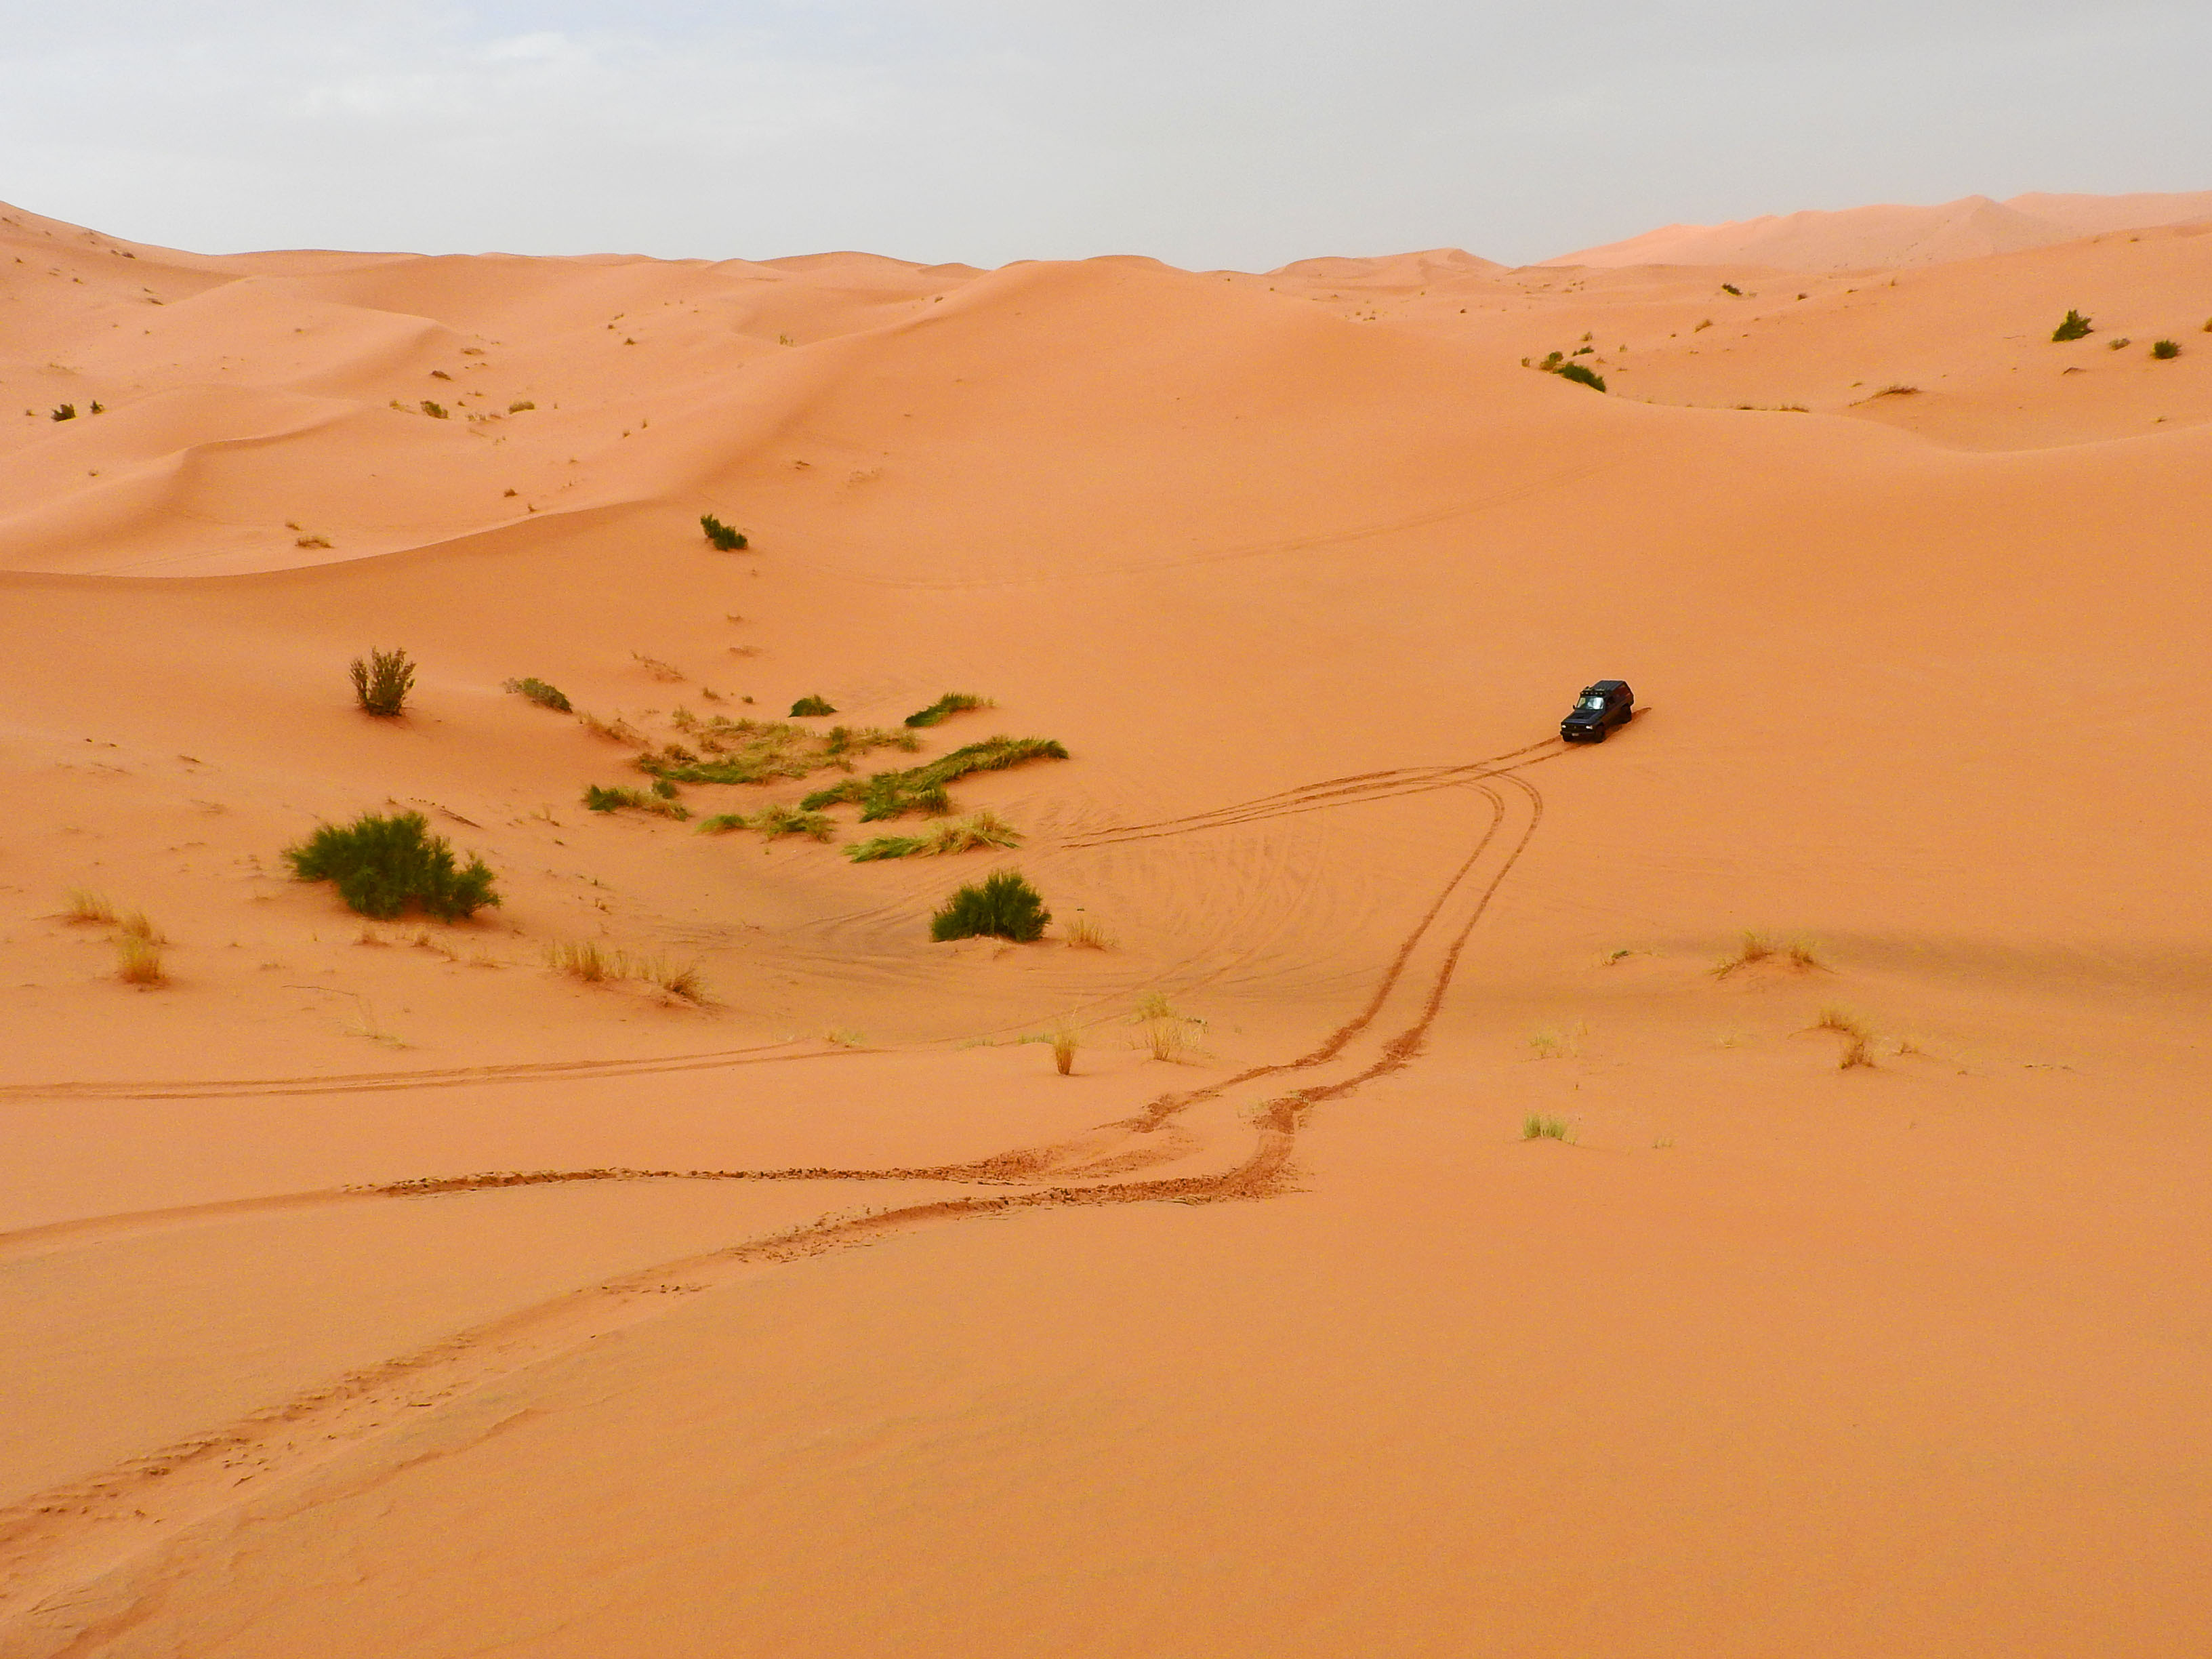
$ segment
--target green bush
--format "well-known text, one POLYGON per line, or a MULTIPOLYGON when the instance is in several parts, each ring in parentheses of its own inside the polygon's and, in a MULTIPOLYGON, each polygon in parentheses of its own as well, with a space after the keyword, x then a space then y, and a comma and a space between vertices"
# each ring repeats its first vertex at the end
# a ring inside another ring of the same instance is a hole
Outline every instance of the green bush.
POLYGON ((2092 331, 2091 319, 2070 307, 2065 317, 2053 331, 2051 337, 2053 342, 2061 343, 2081 339, 2087 336, 2092 331))
POLYGON ((431 400, 426 399, 421 401, 420 407, 422 413, 430 417, 442 420, 449 418, 449 413, 443 405, 431 400))
POLYGON ((56 407, 50 414, 50 419, 55 422, 61 422, 76 418, 78 412, 75 405, 70 403, 64 403, 56 407))
POLYGON ((1569 362, 1564 363, 1554 371, 1560 378, 1581 384, 1601 392, 1607 390, 1603 378, 1588 367, 1576 362, 1569 362))
POLYGON ((1067 759, 1067 750, 1056 741, 1030 738, 1017 739, 1000 735, 955 750, 929 763, 901 771, 874 774, 865 779, 853 778, 805 797, 800 805, 810 811, 847 801, 860 804, 863 823, 897 817, 915 811, 937 815, 951 810, 946 787, 975 772, 1006 769, 1038 759, 1067 759))
POLYGON ((356 658, 349 668, 357 700, 362 710, 377 716, 395 716, 401 713, 414 680, 415 668, 404 649, 372 650, 366 659, 356 658))
POLYGON ((710 513, 701 515, 700 523, 705 537, 714 548, 720 550, 744 550, 748 546, 748 540, 745 535, 710 513))
POLYGON ((792 705, 790 715, 794 718, 828 716, 839 712, 824 699, 817 696, 808 696, 799 699, 792 705))
POLYGON ((520 696, 542 707, 565 714, 574 713, 570 700, 555 686, 532 677, 506 680, 502 689, 520 696))
POLYGON ((428 834, 427 820, 417 811, 385 817, 366 812, 349 825, 321 824, 307 841, 283 853, 298 880, 335 882, 341 898, 356 912, 380 920, 398 916, 412 904, 441 921, 465 919, 480 908, 501 902, 492 889, 493 874, 477 856, 464 868, 457 868, 453 850, 445 838, 428 834))
POLYGON ((992 936, 1024 943, 1039 939, 1051 918, 1038 892, 1015 872, 998 872, 979 885, 963 884, 932 918, 931 939, 939 942, 970 937, 992 936))
POLYGON ((2152 349, 2152 357, 2160 360, 2170 360, 2177 357, 2181 354, 2179 343, 2171 339, 2162 339, 2154 343, 2152 349))
POLYGON ((988 700, 969 694, 947 693, 929 706, 906 717, 902 724, 908 727, 918 728, 933 726, 951 714, 990 707, 988 700))

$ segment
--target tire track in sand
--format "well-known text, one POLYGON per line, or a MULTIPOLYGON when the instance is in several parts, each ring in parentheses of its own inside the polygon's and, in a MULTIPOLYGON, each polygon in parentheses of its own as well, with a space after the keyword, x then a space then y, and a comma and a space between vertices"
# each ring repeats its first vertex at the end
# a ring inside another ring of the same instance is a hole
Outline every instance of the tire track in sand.
MULTIPOLYGON (((154 1611, 164 1584, 191 1571, 203 1552, 257 1516, 313 1506, 339 1461, 361 1451, 389 1470, 412 1460, 423 1437, 443 1431, 437 1450, 452 1450, 497 1431, 514 1413, 471 1397, 493 1384, 655 1314, 663 1297, 695 1295, 771 1266, 878 1241, 922 1226, 1058 1207, 1160 1202, 1203 1204, 1261 1199, 1289 1188, 1299 1132, 1314 1109, 1412 1063, 1443 1007, 1465 946, 1542 822, 1543 799, 1524 779, 1501 769, 1464 782, 1490 809, 1475 846, 1401 944, 1366 1005, 1305 1054, 1159 1098, 1115 1127, 1135 1140, 1162 1133, 1194 1112, 1250 1130, 1245 1152, 1215 1170, 1121 1179, 1123 1152, 1062 1168, 1030 1152, 1011 1152, 1003 1169, 961 1179, 1044 1182, 991 1194, 956 1193, 871 1212, 842 1213, 619 1276, 480 1324, 196 1437, 0 1509, 0 1654, 28 1659, 92 1651, 154 1611), (1291 1076, 1301 1086, 1275 1092, 1291 1076)), ((365 1200, 566 1179, 775 1178, 775 1173, 608 1171, 500 1173, 393 1185, 351 1196, 365 1200)))

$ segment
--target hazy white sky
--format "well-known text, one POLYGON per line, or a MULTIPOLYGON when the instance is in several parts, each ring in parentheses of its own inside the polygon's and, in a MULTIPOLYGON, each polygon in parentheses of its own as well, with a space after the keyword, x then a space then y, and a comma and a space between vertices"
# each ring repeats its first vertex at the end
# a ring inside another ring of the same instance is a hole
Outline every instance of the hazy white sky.
POLYGON ((1530 261, 1676 221, 1708 222, 1778 210, 2026 191, 2212 189, 2212 0, 0 0, 0 200, 135 239, 211 251, 293 246, 758 258, 842 247, 975 264, 1134 251, 1189 267, 1267 268, 1296 258, 1455 245, 1506 262, 1530 261))

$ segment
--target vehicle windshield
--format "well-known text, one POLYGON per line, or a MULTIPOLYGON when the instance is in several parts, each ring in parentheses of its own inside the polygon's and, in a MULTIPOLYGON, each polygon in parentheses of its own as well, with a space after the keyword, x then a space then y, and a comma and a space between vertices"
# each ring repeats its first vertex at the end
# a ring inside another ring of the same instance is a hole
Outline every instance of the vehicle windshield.
POLYGON ((1583 709, 1601 711, 1607 707, 1607 699, 1601 695, 1585 696, 1579 702, 1578 707, 1583 709))

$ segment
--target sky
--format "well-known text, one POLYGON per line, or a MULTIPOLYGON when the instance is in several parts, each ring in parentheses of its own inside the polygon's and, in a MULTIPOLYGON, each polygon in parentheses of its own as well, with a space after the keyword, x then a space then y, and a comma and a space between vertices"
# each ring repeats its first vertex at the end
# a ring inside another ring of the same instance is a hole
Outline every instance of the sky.
POLYGON ((1298 258, 1453 246, 1517 264, 1669 224, 1970 194, 2212 189, 2212 4, 2204 0, 0 0, 0 201, 127 238, 213 252, 288 246, 758 258, 851 247, 931 263, 1146 253, 1187 268, 1265 270, 1298 258))

